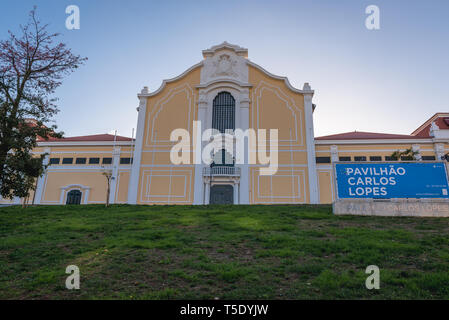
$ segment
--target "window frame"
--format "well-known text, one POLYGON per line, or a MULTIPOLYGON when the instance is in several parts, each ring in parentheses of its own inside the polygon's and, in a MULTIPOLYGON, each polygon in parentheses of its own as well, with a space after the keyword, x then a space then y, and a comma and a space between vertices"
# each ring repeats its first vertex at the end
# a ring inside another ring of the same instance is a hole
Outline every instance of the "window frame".
POLYGON ((133 160, 133 158, 131 157, 121 157, 120 160, 120 165, 127 165, 132 164, 133 160), (128 160, 125 160, 126 159, 128 160), (127 162, 128 161, 130 162, 127 162))
POLYGON ((226 133, 226 130, 235 130, 236 120, 236 103, 235 99, 231 93, 227 91, 220 91, 214 98, 212 102, 212 128, 217 130, 221 133, 226 133))
POLYGON ((98 157, 90 157, 89 160, 88 164, 100 164, 100 158, 98 157), (93 159, 97 159, 97 161, 93 161, 93 159))
POLYGON ((73 157, 68 157, 66 158, 62 158, 62 164, 73 164, 73 157))
POLYGON ((61 160, 60 159, 62 158, 57 157, 59 158, 50 158, 49 161, 49 165, 59 165, 61 160), (52 162, 53 160, 57 160, 56 162, 52 162))
POLYGON ((113 158, 111 157, 103 157, 102 160, 102 164, 106 164, 108 165, 112 164, 113 158), (108 162, 105 162, 105 159, 108 159, 108 162))
POLYGON ((331 163, 331 158, 330 156, 328 157, 316 157, 316 159, 315 159, 317 164, 331 163))
POLYGON ((75 160, 75 164, 85 164, 87 163, 87 159, 86 157, 82 157, 78 158, 78 156, 75 160))

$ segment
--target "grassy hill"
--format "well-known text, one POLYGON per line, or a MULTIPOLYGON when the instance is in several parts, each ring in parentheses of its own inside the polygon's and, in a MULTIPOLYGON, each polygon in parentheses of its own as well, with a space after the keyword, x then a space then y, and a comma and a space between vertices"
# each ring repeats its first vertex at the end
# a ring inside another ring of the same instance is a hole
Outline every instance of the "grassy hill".
POLYGON ((99 205, 83 206, 45 206, 25 208, 15 207, 0 207, 0 299, 9 299, 256 299, 449 299, 449 218, 405 218, 332 216, 330 206, 139 206, 117 205, 109 208, 99 205), (65 270, 68 265, 78 265, 81 273, 81 290, 65 289, 65 270), (368 265, 377 265, 380 269, 380 290, 367 290, 365 286, 365 270, 368 265))

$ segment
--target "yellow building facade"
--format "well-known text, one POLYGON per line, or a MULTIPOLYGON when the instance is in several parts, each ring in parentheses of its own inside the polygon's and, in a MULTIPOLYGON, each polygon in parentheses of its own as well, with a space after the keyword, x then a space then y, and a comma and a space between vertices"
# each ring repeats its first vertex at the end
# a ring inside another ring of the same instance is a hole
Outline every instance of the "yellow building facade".
MULTIPOLYGON (((437 113, 411 134, 404 135, 352 132, 321 137, 314 137, 313 110, 313 91, 307 82, 301 89, 293 88, 287 78, 274 75, 248 59, 248 49, 224 42, 203 51, 203 60, 175 78, 163 81, 159 89, 152 92, 146 87, 139 93, 138 120, 135 139, 108 135, 96 135, 39 141, 34 154, 46 154, 45 161, 49 165, 44 175, 37 180, 36 189, 27 202, 38 204, 105 203, 107 184, 103 172, 108 169, 112 175, 109 199, 110 203, 149 204, 198 204, 221 203, 244 204, 277 204, 332 203, 335 199, 333 164, 338 161, 388 161, 393 152, 411 149, 415 152, 415 161, 440 160, 449 150, 449 113, 437 113), (240 130, 250 136, 250 131, 277 129, 277 165, 274 174, 261 174, 267 164, 260 161, 259 147, 271 145, 271 138, 252 140, 230 132, 231 151, 212 151, 212 164, 202 161, 202 152, 210 142, 202 136, 207 129, 215 129, 223 133, 225 129, 240 130), (180 164, 173 161, 173 149, 182 145, 185 160, 180 164), (188 141, 173 137, 173 132, 180 129, 189 136, 188 141), (238 143, 244 147, 237 153, 238 143)), ((0 203, 21 203, 22 199, 4 200, 0 203)))

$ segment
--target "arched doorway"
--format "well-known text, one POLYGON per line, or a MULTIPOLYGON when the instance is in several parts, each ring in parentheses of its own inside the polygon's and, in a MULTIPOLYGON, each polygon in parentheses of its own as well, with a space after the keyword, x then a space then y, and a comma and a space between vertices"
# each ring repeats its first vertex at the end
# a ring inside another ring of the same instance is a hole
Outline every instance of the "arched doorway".
POLYGON ((78 206, 81 202, 81 200, 82 194, 80 190, 72 190, 67 193, 67 197, 66 204, 78 204, 78 206))
POLYGON ((233 186, 231 185, 212 185, 210 191, 210 199, 209 203, 212 204, 233 204, 234 202, 234 197, 233 186))

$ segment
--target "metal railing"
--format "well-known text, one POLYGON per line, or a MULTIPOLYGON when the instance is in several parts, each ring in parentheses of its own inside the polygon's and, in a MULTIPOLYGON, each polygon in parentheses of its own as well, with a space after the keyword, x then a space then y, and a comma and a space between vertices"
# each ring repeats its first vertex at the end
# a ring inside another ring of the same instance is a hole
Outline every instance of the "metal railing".
POLYGON ((215 166, 213 167, 209 167, 203 168, 203 175, 206 176, 240 176, 240 168, 236 167, 226 166, 215 166))

